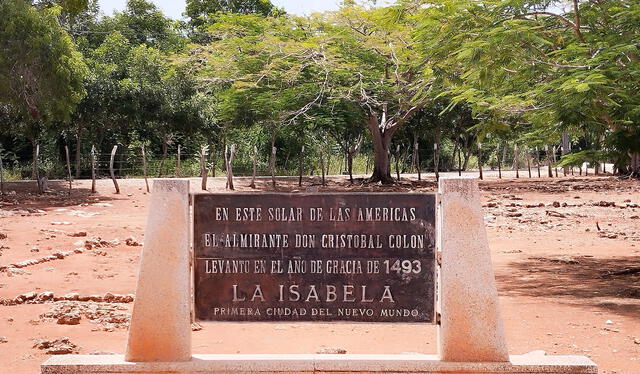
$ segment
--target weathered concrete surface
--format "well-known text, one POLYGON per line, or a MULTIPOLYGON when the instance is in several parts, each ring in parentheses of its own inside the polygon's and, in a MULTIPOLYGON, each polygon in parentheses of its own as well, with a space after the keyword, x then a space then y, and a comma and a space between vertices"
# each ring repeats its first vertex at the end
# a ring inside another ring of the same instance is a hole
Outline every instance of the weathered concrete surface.
POLYGON ((438 354, 441 361, 466 362, 501 362, 509 359, 502 320, 499 309, 497 292, 483 216, 477 179, 461 177, 439 179, 439 190, 441 198, 440 213, 439 248, 442 252, 439 279, 439 310, 441 314, 441 325, 438 330, 438 354))
POLYGON ((189 236, 189 181, 176 179, 156 179, 153 183, 153 188, 149 203, 149 211, 145 229, 144 246, 141 258, 135 303, 133 309, 125 358, 128 361, 144 362, 149 361, 189 361, 191 356, 190 299, 189 236))
POLYGON ((484 362, 440 362, 435 355, 402 354, 397 355, 272 355, 225 354, 227 355, 195 355, 190 362, 155 362, 135 363, 123 361, 123 355, 75 355, 53 356, 42 365, 42 374, 116 373, 241 373, 351 373, 444 373, 455 374, 474 373, 496 374, 503 373, 558 374, 597 374, 597 366, 585 356, 549 356, 534 354, 511 356, 511 362, 494 363, 484 362))

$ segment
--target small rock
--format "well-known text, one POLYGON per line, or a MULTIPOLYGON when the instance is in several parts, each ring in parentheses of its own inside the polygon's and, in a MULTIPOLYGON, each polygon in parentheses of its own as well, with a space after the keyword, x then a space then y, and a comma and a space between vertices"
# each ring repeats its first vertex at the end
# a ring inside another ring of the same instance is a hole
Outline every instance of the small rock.
POLYGON ((77 314, 73 313, 69 313, 71 314, 66 314, 58 318, 57 323, 57 324, 68 325, 78 325, 80 322, 81 316, 77 314))
POLYGON ((613 325, 613 321, 609 320, 608 320, 604 323, 607 325, 613 325))
POLYGON ((78 231, 76 232, 71 232, 67 233, 68 236, 73 237, 85 237, 87 236, 87 232, 85 231, 78 231))
POLYGON ((3 343, 7 343, 8 341, 8 339, 4 336, 0 336, 0 344, 3 343))
POLYGON ((142 245, 137 241, 137 239, 133 237, 129 237, 125 239, 125 244, 128 246, 138 246, 142 245))
POLYGON ((44 350, 48 354, 56 355, 57 354, 66 354, 77 353, 79 347, 70 341, 68 337, 64 337, 53 340, 45 339, 37 340, 33 347, 34 348, 44 350))
POLYGON ((194 331, 199 331, 203 329, 202 325, 196 322, 195 322, 191 324, 191 330, 194 331))
POLYGON ((556 207, 557 208, 561 206, 561 204, 559 202, 555 201, 552 203, 553 207, 556 207))
POLYGON ((60 297, 64 300, 73 301, 75 301, 79 300, 80 296, 79 293, 75 293, 69 293, 60 297))
POLYGON ((347 353, 346 349, 337 347, 324 347, 315 352, 318 354, 345 354, 347 353))

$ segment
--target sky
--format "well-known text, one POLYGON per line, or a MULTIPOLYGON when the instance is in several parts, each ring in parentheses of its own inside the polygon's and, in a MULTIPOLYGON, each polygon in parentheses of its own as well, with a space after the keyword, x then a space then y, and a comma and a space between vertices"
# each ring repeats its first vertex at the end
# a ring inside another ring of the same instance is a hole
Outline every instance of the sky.
MULTIPOLYGON (((309 14, 316 11, 336 10, 340 0, 271 0, 273 4, 283 8, 289 13, 300 15, 309 14)), ((178 19, 182 18, 182 13, 185 7, 185 0, 150 0, 154 3, 162 10, 164 14, 174 19, 178 19)), ((111 15, 114 10, 124 10, 127 0, 99 0, 101 10, 104 14, 111 15)))

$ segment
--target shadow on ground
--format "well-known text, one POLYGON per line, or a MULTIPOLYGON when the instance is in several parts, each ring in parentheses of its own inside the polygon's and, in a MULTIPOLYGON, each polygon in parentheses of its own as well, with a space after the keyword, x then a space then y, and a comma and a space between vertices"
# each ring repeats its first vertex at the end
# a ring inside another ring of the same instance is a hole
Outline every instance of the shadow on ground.
POLYGON ((597 258, 585 256, 578 256, 572 257, 561 256, 557 257, 531 257, 526 260, 510 263, 508 274, 504 270, 496 275, 500 295, 514 296, 553 297, 562 298, 564 303, 577 299, 582 299, 581 304, 587 304, 605 309, 620 314, 636 317, 640 317, 640 256, 633 256, 606 258, 597 258))
POLYGON ((42 194, 38 194, 37 185, 35 181, 4 182, 4 194, 0 195, 0 208, 7 210, 17 209, 24 210, 46 210, 52 208, 71 206, 87 203, 105 202, 125 198, 127 197, 122 195, 105 196, 105 194, 95 193, 91 193, 91 188, 81 188, 76 185, 74 185, 70 195, 68 182, 64 181, 48 181, 48 191, 42 194))

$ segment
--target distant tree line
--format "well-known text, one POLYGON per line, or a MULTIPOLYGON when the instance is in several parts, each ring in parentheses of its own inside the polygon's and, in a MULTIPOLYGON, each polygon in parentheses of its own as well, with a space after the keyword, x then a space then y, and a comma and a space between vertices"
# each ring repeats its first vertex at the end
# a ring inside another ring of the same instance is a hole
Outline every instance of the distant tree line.
POLYGON ((233 144, 245 166, 254 163, 282 172, 325 170, 331 158, 343 160, 344 172, 352 174, 354 161, 366 155, 371 182, 393 183, 393 172, 433 169, 465 169, 472 164, 510 164, 541 158, 562 167, 611 162, 619 174, 640 177, 640 0, 566 1, 532 0, 399 0, 393 5, 382 7, 345 0, 339 10, 302 17, 290 15, 267 0, 188 0, 182 21, 168 18, 149 0, 128 0, 125 10, 101 16, 96 0, 5 0, 0 3, 0 152, 5 168, 30 168, 32 177, 38 175, 37 168, 54 167, 65 159, 64 146, 70 148, 75 178, 89 175, 85 163, 93 148, 106 155, 118 144, 122 153, 139 154, 143 146, 163 165, 174 158, 179 145, 196 164, 206 146, 207 170, 224 169, 224 154, 233 144))

